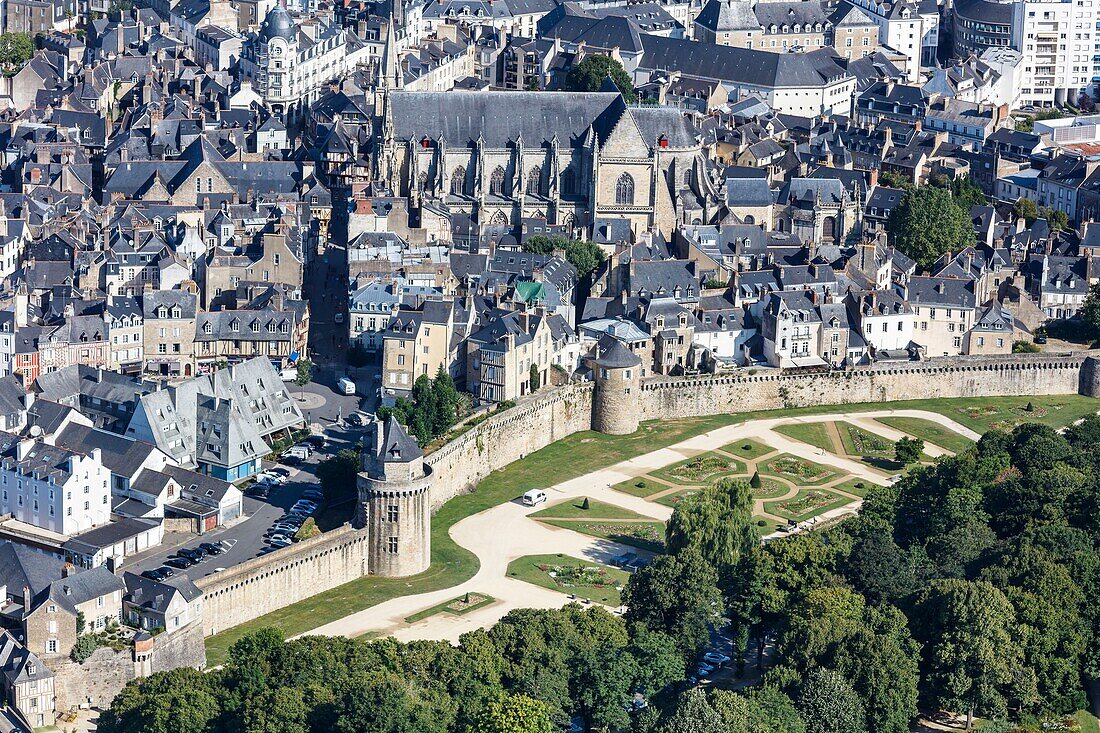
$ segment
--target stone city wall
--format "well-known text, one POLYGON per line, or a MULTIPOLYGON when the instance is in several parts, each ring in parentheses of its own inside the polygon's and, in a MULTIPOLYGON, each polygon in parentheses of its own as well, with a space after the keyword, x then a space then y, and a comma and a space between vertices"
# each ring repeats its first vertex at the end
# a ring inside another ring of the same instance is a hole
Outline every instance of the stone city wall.
POLYGON ((470 492, 488 474, 574 433, 592 429, 592 383, 566 385, 491 417, 424 458, 432 470, 432 512, 436 511, 444 503, 458 494, 470 492))
POLYGON ((781 374, 772 372, 750 375, 684 378, 650 381, 643 386, 638 405, 622 409, 638 409, 642 420, 670 417, 683 417, 820 405, 964 397, 1067 394, 1086 393, 1081 375, 1084 353, 1057 356, 1025 355, 945 358, 922 363, 878 364, 841 371, 781 374))
POLYGON ((366 574, 368 569, 368 536, 366 531, 344 526, 198 580, 194 583, 204 593, 203 626, 205 635, 214 634, 356 579, 366 574))

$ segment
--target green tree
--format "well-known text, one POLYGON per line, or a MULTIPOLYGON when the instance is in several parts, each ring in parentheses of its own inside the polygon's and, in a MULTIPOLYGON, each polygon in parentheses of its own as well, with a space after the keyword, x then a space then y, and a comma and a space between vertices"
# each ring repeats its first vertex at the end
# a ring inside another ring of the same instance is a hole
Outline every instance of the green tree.
POLYGON ((302 387, 312 381, 314 369, 314 365, 312 361, 307 358, 300 358, 296 365, 295 380, 295 384, 302 387))
POLYGON ((690 689, 679 698, 676 708, 661 729, 665 733, 728 733, 728 728, 722 718, 708 701, 705 693, 698 689, 690 689))
POLYGON ((1086 331, 1085 336, 1088 338, 1097 338, 1100 334, 1100 283, 1096 283, 1091 285, 1079 312, 1079 317, 1086 331))
POLYGON ((186 667, 166 672, 161 672, 128 684, 114 699, 109 709, 101 713, 96 728, 104 733, 206 733, 220 713, 218 699, 213 690, 218 678, 186 667))
POLYGON ((912 187, 912 182, 898 171, 890 170, 886 170, 881 173, 880 178, 881 185, 894 188, 907 189, 912 187))
POLYGON ((740 693, 717 689, 711 696, 711 703, 726 724, 730 733, 805 733, 806 725, 790 697, 774 687, 766 686, 740 693))
POLYGON ((335 455, 319 463, 316 470, 316 474, 326 501, 330 504, 337 504, 355 496, 357 476, 359 469, 360 457, 358 450, 346 448, 341 450, 335 455))
POLYGON ((536 392, 540 386, 540 373, 537 364, 532 363, 529 370, 529 380, 531 393, 536 392))
POLYGON ((1038 207, 1038 217, 1046 220, 1051 230, 1057 232, 1064 230, 1068 227, 1069 223, 1068 214, 1064 211, 1055 209, 1048 207, 1038 207))
POLYGON ((957 204, 968 212, 974 206, 986 205, 989 201, 987 196, 975 182, 969 177, 963 178, 955 178, 950 181, 949 189, 957 204))
POLYGON ((887 229, 895 246, 918 263, 922 268, 929 269, 946 252, 959 250, 974 243, 975 238, 969 212, 957 205, 949 192, 939 187, 929 185, 910 189, 888 218, 887 229))
POLYGON ((758 544, 759 538, 752 520, 754 506, 750 486, 742 479, 725 478, 678 503, 666 528, 666 549, 671 554, 679 554, 690 548, 697 549, 705 560, 715 568, 721 577, 736 564, 740 556, 758 544))
POLYGON ((929 691, 929 702, 942 709, 967 711, 967 730, 972 728, 974 714, 995 718, 1005 718, 1010 706, 1029 706, 1035 703, 1036 693, 1034 673, 1022 666, 1021 632, 1012 605, 1002 592, 988 582, 947 579, 933 581, 919 596, 912 615, 915 634, 923 645, 925 678, 929 691))
POLYGON ((30 34, 19 32, 7 32, 0 34, 0 63, 7 65, 20 65, 34 56, 34 42, 30 34))
POLYGON ((684 680, 684 665, 675 639, 663 632, 650 630, 644 623, 634 624, 631 630, 630 652, 639 663, 635 686, 638 691, 647 696, 659 692, 668 685, 684 680))
POLYGON ((1021 218, 1025 220, 1025 224, 1030 227, 1035 222, 1038 217, 1038 208, 1036 202, 1030 199, 1021 197, 1017 199, 1013 206, 1013 216, 1017 219, 1021 218))
POLYGON ((633 623, 645 623, 649 629, 662 631, 677 640, 682 657, 685 661, 696 654, 709 639, 709 623, 717 619, 720 608, 721 595, 717 587, 717 575, 714 569, 694 547, 676 555, 667 555, 656 558, 651 564, 631 576, 622 594, 624 604, 628 607, 626 618, 633 623))
POLYGON ((579 651, 573 661, 570 687, 577 710, 587 729, 606 730, 618 730, 628 726, 630 719, 623 703, 631 698, 635 682, 639 676, 639 663, 628 650, 612 640, 579 651))
POLYGON ((548 706, 541 701, 523 694, 508 695, 504 700, 494 700, 477 718, 472 733, 554 733, 554 727, 549 715, 548 706))
POLYGON ((595 54, 589 56, 571 69, 567 75, 564 88, 568 91, 579 92, 595 92, 601 89, 606 79, 610 77, 627 103, 633 103, 636 99, 632 81, 620 62, 607 56, 595 54))
POLYGON ((603 250, 595 242, 585 241, 571 242, 565 251, 565 258, 577 271, 579 277, 584 278, 590 275, 602 263, 606 256, 603 250))
POLYGON ((432 415, 431 420, 433 436, 438 437, 446 434, 457 420, 457 409, 459 401, 459 393, 450 374, 441 364, 438 369, 432 384, 432 415))
POLYGON ((907 466, 919 461, 924 450, 924 441, 918 438, 902 437, 895 444, 895 461, 903 466, 907 466))
POLYGON ((811 670, 804 683, 798 702, 798 707, 806 724, 807 733, 859 733, 866 731, 863 706, 858 696, 844 677, 836 671, 823 668, 816 668, 811 670))
POLYGON ((98 640, 95 635, 86 634, 78 637, 70 652, 70 658, 77 663, 83 664, 95 651, 100 645, 98 640))

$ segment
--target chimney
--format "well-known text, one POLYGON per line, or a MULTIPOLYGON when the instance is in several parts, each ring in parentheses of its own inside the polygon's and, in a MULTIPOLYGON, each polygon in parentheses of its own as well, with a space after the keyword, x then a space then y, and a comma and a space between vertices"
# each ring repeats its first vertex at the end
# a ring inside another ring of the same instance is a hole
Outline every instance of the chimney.
POLYGON ((879 175, 879 170, 876 166, 869 171, 868 176, 868 180, 869 188, 873 188, 878 185, 879 175))
POLYGON ((61 573, 62 578, 67 578, 75 573, 75 568, 72 563, 67 561, 63 566, 61 573))
POLYGON ((32 598, 30 589, 28 585, 24 585, 22 591, 23 589, 23 605, 24 613, 30 610, 32 598))

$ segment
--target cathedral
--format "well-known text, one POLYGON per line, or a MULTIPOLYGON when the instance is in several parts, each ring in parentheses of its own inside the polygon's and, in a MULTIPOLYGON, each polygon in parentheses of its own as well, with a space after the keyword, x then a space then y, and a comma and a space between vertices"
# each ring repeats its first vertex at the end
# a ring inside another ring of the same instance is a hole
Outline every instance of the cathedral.
POLYGON ((370 155, 375 186, 408 200, 410 214, 424 222, 432 215, 466 215, 482 229, 489 226, 517 229, 524 218, 541 218, 578 236, 590 236, 594 222, 610 218, 627 219, 636 233, 654 230, 670 236, 677 223, 710 223, 719 215, 720 198, 706 158, 706 150, 691 121, 676 108, 628 105, 610 82, 600 92, 482 91, 419 92, 402 90, 393 59, 392 40, 387 43, 375 98, 373 138, 370 155))

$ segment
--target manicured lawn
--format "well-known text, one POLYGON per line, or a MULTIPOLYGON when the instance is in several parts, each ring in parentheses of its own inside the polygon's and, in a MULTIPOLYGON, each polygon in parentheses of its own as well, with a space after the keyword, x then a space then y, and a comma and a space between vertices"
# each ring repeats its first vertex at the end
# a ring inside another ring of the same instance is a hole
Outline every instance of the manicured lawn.
POLYGON ((405 623, 413 623, 441 613, 460 616, 493 603, 496 599, 486 594, 472 592, 424 610, 405 618, 405 623))
POLYGON ((789 499, 769 502, 764 502, 764 508, 769 514, 790 519, 801 522, 850 503, 851 499, 826 489, 814 488, 806 488, 800 490, 797 495, 789 499))
POLYGON ((669 488, 666 484, 655 481, 645 476, 641 476, 612 485, 611 489, 642 498, 646 498, 669 488))
POLYGON ((974 442, 962 435, 948 428, 931 421, 919 418, 903 417, 882 417, 875 420, 880 423, 955 453, 963 452, 973 446, 974 442))
POLYGON ((549 589, 586 598, 614 607, 621 606, 621 590, 629 578, 629 573, 620 569, 562 554, 524 556, 511 562, 507 570, 508 576, 549 589))
POLYGON ((828 452, 835 452, 836 450, 830 437, 827 423, 823 422, 815 423, 799 423, 776 426, 773 430, 778 433, 828 452))
POLYGON ((738 420, 737 415, 720 415, 699 418, 645 422, 636 433, 625 436, 612 436, 589 431, 572 435, 487 476, 473 493, 461 495, 445 503, 431 519, 432 565, 425 573, 406 578, 385 578, 366 576, 206 638, 207 664, 213 666, 224 663, 230 645, 246 634, 267 627, 277 627, 287 636, 301 634, 392 598, 434 591, 458 585, 472 577, 480 566, 476 556, 456 544, 449 535, 449 528, 459 520, 520 496, 530 489, 543 488, 682 441, 738 420))
POLYGON ((1058 395, 1050 396, 992 397, 933 400, 934 406, 926 409, 932 409, 982 434, 992 428, 1009 430, 1022 422, 1036 422, 1058 428, 1066 426, 1087 415, 1096 413, 1100 408, 1100 404, 1093 398, 1077 395, 1058 395), (1030 402, 1032 410, 1026 410, 1030 402))
POLYGON ((947 398, 886 403, 874 402, 728 414, 644 422, 635 434, 624 436, 605 435, 590 431, 569 436, 492 474, 481 481, 475 492, 450 499, 431 519, 432 565, 428 571, 414 577, 395 579, 366 576, 207 638, 206 642, 208 665, 222 664, 230 645, 246 634, 265 627, 277 627, 288 636, 300 634, 392 598, 438 590, 464 582, 475 574, 480 564, 472 553, 457 546, 449 536, 449 528, 459 520, 521 495, 529 489, 541 489, 680 442, 716 428, 762 418, 887 409, 924 409, 942 414, 982 433, 1004 416, 987 410, 1019 410, 1030 401, 1038 409, 1026 414, 1028 419, 1060 428, 1100 409, 1100 401, 1079 395, 1041 397, 947 398), (972 418, 967 411, 978 405, 984 412, 972 418))
POLYGON ((1100 733, 1100 720, 1090 712, 1082 710, 1075 713, 1074 718, 1080 726, 1080 733, 1100 733))
POLYGON ((658 521, 582 521, 563 519, 542 519, 545 524, 578 532, 587 535, 635 547, 656 553, 664 552, 665 523, 658 521))
POLYGON ((808 485, 821 484, 838 475, 839 471, 790 454, 782 454, 760 465, 760 473, 767 474, 786 479, 800 485, 808 485))
POLYGON ((769 534, 782 528, 788 524, 784 521, 778 521, 770 517, 766 517, 761 515, 754 515, 752 520, 758 531, 762 535, 769 534))
POLYGON ((698 493, 700 489, 686 489, 664 495, 660 498, 653 500, 657 503, 667 506, 674 507, 688 497, 698 493))
POLYGON ((856 479, 854 478, 831 487, 862 498, 873 488, 879 487, 879 485, 865 479, 856 479))
POLYGON ((720 449, 724 452, 742 459, 751 460, 774 452, 775 448, 751 439, 746 438, 726 445, 720 449))
POLYGON ((574 498, 552 505, 528 516, 537 519, 584 519, 588 518, 634 520, 643 520, 647 518, 634 511, 601 501, 589 499, 589 507, 586 511, 583 507, 584 498, 574 498))
POLYGON ((744 465, 733 459, 715 452, 707 452, 651 472, 652 475, 678 485, 694 485, 704 483, 723 476, 744 471, 744 465))

